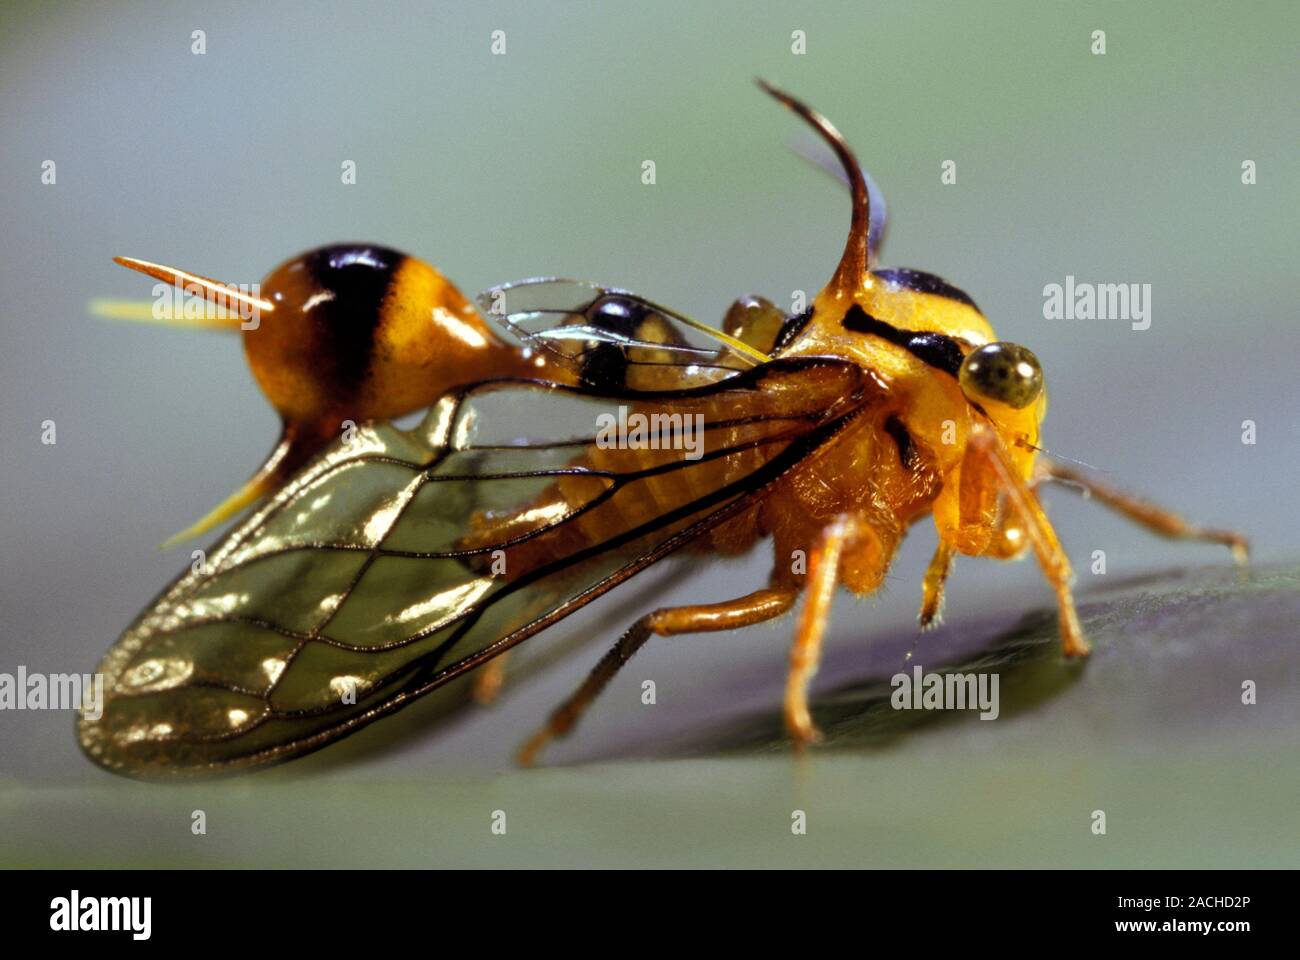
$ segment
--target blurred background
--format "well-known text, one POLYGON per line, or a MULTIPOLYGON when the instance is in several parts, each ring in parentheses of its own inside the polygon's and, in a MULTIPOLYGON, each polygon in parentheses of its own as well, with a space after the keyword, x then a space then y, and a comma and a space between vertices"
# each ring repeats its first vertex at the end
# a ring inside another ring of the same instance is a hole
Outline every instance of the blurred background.
MULTIPOLYGON (((882 263, 934 271, 972 294, 1001 336, 1030 345, 1043 362, 1052 399, 1044 444, 1194 518, 1250 534, 1264 578, 1228 626, 1194 603, 1162 623, 1148 605, 1189 590, 1234 591, 1231 578, 1133 578, 1227 562, 1226 550, 1160 541, 1062 490, 1046 500, 1080 575, 1080 597, 1102 656, 1082 673, 1040 656, 1024 707, 997 721, 924 725, 881 743, 857 737, 796 763, 770 728, 783 683, 790 620, 727 636, 652 641, 544 770, 517 771, 511 753, 629 621, 652 606, 732 597, 765 579, 768 557, 651 572, 535 642, 539 649, 582 648, 508 690, 502 702, 422 735, 418 708, 297 765, 221 783, 159 788, 111 777, 80 756, 66 712, 0 713, 0 864, 55 866, 168 865, 1295 865, 1297 673, 1292 605, 1299 534, 1295 282, 1300 12, 1293 3, 1026 3, 380 4, 6 3, 0 11, 0 437, 0 671, 85 672, 189 556, 156 545, 225 497, 262 461, 278 428, 232 336, 105 322, 86 313, 94 297, 147 298, 152 282, 111 264, 122 253, 248 284, 303 249, 346 239, 383 243, 434 263, 468 295, 499 282, 548 273, 608 281, 710 322, 738 295, 758 292, 781 304, 826 282, 842 247, 849 211, 842 189, 787 148, 802 130, 751 82, 759 75, 810 101, 843 131, 888 197, 892 221, 882 263), (1151 284, 1152 326, 1135 332, 1125 320, 1044 320, 1043 288, 1070 275, 1082 282, 1151 284), (1252 668, 1273 685, 1247 720, 1233 706, 1252 668), (1107 838, 1088 832, 1092 810, 1112 810, 1107 838), (809 836, 791 837, 792 809, 809 811, 809 836), (494 809, 511 816, 506 838, 487 831, 494 809), (657 680, 659 704, 639 703, 644 678, 657 680), (190 833, 191 810, 207 811, 208 835, 190 833), (1089 573, 1093 550, 1107 552, 1106 576, 1089 573), (57 444, 40 443, 44 420, 57 422, 57 444), (343 161, 356 161, 356 184, 339 182, 343 161), (656 161, 657 183, 640 183, 645 159, 656 161), (506 54, 491 55, 494 30, 505 31, 506 54), (1254 161, 1257 183, 1242 184, 1242 162, 1254 161), (57 183, 42 184, 44 161, 56 162, 57 183), (1176 647, 1201 626, 1206 644, 1176 647)), ((907 541, 879 597, 838 602, 819 691, 889 676, 912 644, 920 579, 935 539, 925 524, 907 541)), ((950 585, 947 628, 924 641, 930 662, 960 658, 1007 637, 1047 650, 1051 629, 1031 617, 1052 601, 1034 565, 960 560, 950 585)))

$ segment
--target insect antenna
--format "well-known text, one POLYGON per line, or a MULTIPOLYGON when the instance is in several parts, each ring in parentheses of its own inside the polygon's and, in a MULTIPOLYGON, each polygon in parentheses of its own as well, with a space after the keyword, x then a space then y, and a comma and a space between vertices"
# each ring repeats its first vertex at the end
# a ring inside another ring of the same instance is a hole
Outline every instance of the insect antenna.
POLYGON ((870 198, 867 183, 856 157, 842 135, 829 120, 807 105, 760 78, 756 82, 766 92, 809 123, 836 154, 849 185, 852 201, 852 215, 848 239, 842 257, 828 286, 839 296, 847 297, 860 287, 869 268, 870 198))
POLYGON ((1084 461, 1055 453, 1045 448, 1022 439, 1018 439, 1016 443, 1021 446, 1042 454, 1054 460, 1065 461, 1101 473, 1106 472, 1099 468, 1084 461))

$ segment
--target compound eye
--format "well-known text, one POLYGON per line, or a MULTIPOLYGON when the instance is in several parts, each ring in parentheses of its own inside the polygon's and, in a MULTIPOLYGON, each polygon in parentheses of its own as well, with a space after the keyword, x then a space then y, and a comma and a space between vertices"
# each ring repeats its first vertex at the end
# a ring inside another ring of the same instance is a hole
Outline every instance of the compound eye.
POLYGON ((958 377, 959 383, 967 398, 973 401, 992 400, 1015 409, 1022 409, 1035 401, 1043 390, 1043 374, 1037 357, 1026 347, 1011 342, 994 342, 974 350, 962 362, 958 377))

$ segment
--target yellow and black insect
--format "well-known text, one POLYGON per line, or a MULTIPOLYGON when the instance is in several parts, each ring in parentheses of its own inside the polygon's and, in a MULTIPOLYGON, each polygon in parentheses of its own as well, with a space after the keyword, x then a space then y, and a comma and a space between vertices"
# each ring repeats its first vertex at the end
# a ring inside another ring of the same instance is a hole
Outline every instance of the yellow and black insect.
MULTIPOLYGON (((770 540, 774 562, 768 586, 732 600, 655 611, 637 620, 520 753, 528 762, 550 738, 566 734, 617 671, 651 635, 728 630, 781 616, 805 593, 792 650, 783 715, 796 745, 816 739, 806 703, 835 587, 866 595, 878 587, 906 530, 932 516, 940 542, 924 580, 920 624, 935 623, 954 554, 1011 558, 1032 550, 1055 592, 1065 656, 1088 653, 1071 598, 1069 562, 1033 491, 1042 481, 1065 480, 1159 534, 1225 543, 1244 561, 1247 542, 1235 533, 1197 527, 1040 457, 1039 428, 1046 406, 1042 370, 1029 349, 999 340, 970 297, 932 274, 873 266, 884 224, 883 205, 838 130, 808 106, 764 84, 765 90, 809 123, 834 150, 852 192, 852 219, 846 249, 830 281, 804 313, 790 317, 756 296, 737 301, 719 332, 624 291, 559 280, 531 280, 490 290, 480 302, 518 345, 498 337, 434 269, 379 247, 330 247, 292 261, 268 278, 262 322, 244 340, 257 379, 285 419, 285 437, 239 502, 270 496, 194 569, 178 578, 126 631, 105 657, 103 715, 79 719, 79 741, 93 760, 116 772, 143 777, 187 776, 279 762, 320 748, 482 666, 678 549, 734 556, 770 540), (385 420, 431 403, 419 427, 403 431, 385 420), (354 437, 333 439, 343 418, 360 424, 354 437)), ((191 276, 154 265, 140 267, 167 280, 191 276)))

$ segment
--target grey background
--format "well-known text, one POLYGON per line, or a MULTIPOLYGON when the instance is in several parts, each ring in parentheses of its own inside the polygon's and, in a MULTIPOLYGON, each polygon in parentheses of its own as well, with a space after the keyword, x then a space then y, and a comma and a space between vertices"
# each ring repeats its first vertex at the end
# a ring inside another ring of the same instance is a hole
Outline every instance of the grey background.
MULTIPOLYGON (((848 212, 841 190, 785 148, 799 127, 750 82, 758 74, 810 101, 844 131, 889 198, 892 222, 883 262, 932 270, 971 292, 1002 336, 1029 344, 1043 360, 1052 401, 1044 443, 1199 519, 1249 532, 1262 562, 1294 559, 1300 518, 1290 502, 1296 479, 1295 283, 1297 12, 1294 4, 929 3, 541 4, 6 4, 0 12, 0 437, 0 670, 89 671, 124 626, 186 560, 156 545, 235 489, 269 449, 277 426, 232 337, 103 322, 85 312, 92 297, 147 298, 150 283, 111 264, 115 253, 160 260, 233 282, 252 282, 297 251, 339 239, 384 242, 434 263, 468 294, 506 279, 552 273, 609 281, 710 321, 737 295, 819 289, 841 250, 848 212), (1151 283, 1153 326, 1136 333, 1123 321, 1044 321, 1042 287, 1070 274, 1082 281, 1151 283), (491 30, 507 31, 508 55, 489 56, 491 30), (1107 55, 1089 54, 1091 30, 1107 30, 1107 55), (658 185, 639 184, 642 160, 656 160, 658 185), (57 421, 58 445, 40 445, 40 423, 57 421), (791 30, 807 31, 808 54, 790 54, 791 30), (190 54, 191 30, 207 31, 207 55, 190 54), (942 160, 957 161, 958 184, 940 185, 942 160), (357 185, 338 182, 344 159, 357 161, 357 185), (1258 163, 1258 184, 1240 184, 1243 159, 1258 163), (58 185, 40 184, 44 159, 57 161, 58 185), (1243 419, 1258 423, 1257 445, 1239 442, 1243 419)), ((973 755, 930 732, 881 753, 832 750, 795 766, 782 750, 698 760, 631 758, 690 730, 778 702, 790 621, 729 636, 651 643, 574 738, 550 754, 555 770, 516 772, 511 752, 630 618, 658 603, 724 598, 761 582, 768 563, 760 552, 744 561, 656 573, 606 599, 538 645, 587 639, 587 648, 439 735, 394 737, 383 724, 316 760, 216 786, 164 789, 115 780, 80 757, 66 713, 0 714, 0 863, 779 863, 793 804, 817 809, 819 862, 976 863, 1094 863, 1096 853, 1065 839, 1105 797, 1138 797, 1159 827, 1153 847, 1126 846, 1128 860, 1205 865, 1269 856, 1294 863, 1294 828, 1279 847, 1276 822, 1297 784, 1293 726, 1205 731, 1161 753, 1165 788, 1220 798, 1197 764, 1247 763, 1266 794, 1248 842, 1230 831, 1187 845, 1189 813, 1158 815, 1139 737, 1090 743, 1086 726, 1072 729, 1067 813, 1042 789, 1058 740, 980 732, 988 749, 973 755), (519 844, 488 849, 486 817, 507 798, 519 844), (1026 815, 1061 842, 999 845, 1026 815), (202 806, 215 822, 208 838, 190 837, 188 811, 202 806), (962 788, 963 764, 1007 793, 962 788), (659 682, 658 708, 637 701, 644 678, 659 682)), ((820 689, 889 666, 878 650, 907 646, 933 532, 923 524, 904 547, 879 597, 839 600, 820 689)), ((1162 543, 1062 491, 1047 502, 1089 597, 1091 551, 1106 550, 1111 579, 1225 559, 1212 547, 1162 543)), ((962 560, 951 583, 948 620, 979 632, 1051 602, 1033 565, 962 560)), ((962 639, 951 629, 931 641, 937 654, 962 639)), ((1231 821, 1233 792, 1215 810, 1231 821)))

